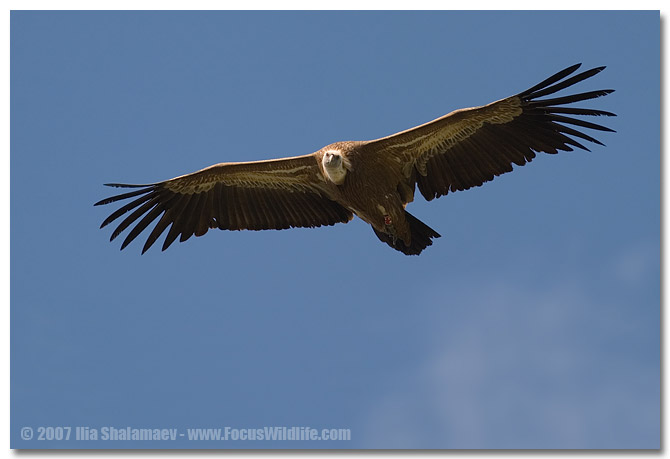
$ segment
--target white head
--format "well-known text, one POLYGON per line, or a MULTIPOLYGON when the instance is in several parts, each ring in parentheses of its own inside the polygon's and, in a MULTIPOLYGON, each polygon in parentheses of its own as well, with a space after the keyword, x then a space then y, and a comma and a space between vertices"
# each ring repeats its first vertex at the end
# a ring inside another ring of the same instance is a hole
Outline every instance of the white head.
POLYGON ((348 161, 342 154, 341 150, 325 150, 322 160, 323 168, 329 180, 338 185, 342 184, 344 182, 349 165, 348 161))

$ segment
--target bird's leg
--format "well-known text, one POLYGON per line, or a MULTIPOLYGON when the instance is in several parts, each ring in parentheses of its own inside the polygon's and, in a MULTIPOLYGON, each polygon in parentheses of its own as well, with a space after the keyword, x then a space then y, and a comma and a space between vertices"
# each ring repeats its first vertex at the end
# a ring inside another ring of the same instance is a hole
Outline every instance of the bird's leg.
MULTIPOLYGON (((377 208, 382 219, 383 223, 383 232, 392 237, 394 246, 398 238, 398 233, 395 226, 395 223, 389 211, 385 206, 381 204, 377 204, 377 208)), ((391 194, 386 194, 382 202, 387 206, 392 207, 395 203, 391 201, 396 197, 391 194)))
POLYGON ((384 215, 383 218, 384 219, 385 231, 388 234, 392 237, 393 243, 395 246, 397 239, 397 237, 394 224, 390 215, 384 215))

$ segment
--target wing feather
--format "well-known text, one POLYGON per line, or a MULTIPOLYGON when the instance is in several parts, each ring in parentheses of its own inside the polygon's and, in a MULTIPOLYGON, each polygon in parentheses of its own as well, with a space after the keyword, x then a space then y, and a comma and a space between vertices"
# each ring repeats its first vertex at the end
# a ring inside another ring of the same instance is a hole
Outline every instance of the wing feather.
POLYGON ((426 124, 367 143, 367 147, 374 155, 393 156, 403 164, 404 179, 411 186, 417 184, 423 196, 428 200, 444 195, 451 191, 464 190, 481 185, 499 175, 513 170, 512 164, 522 166, 533 159, 537 152, 554 153, 578 149, 589 150, 576 139, 602 145, 600 141, 580 129, 586 129, 604 132, 615 132, 607 127, 574 116, 617 116, 610 112, 588 108, 566 107, 564 105, 598 98, 614 92, 610 89, 598 90, 550 98, 541 98, 558 92, 594 76, 606 67, 597 67, 571 76, 581 65, 577 64, 563 70, 521 93, 484 106, 458 110, 426 124))
POLYGON ((178 237, 181 243, 192 237, 204 235, 210 228, 233 230, 249 229, 253 230, 282 229, 293 227, 314 227, 348 222, 353 216, 352 212, 330 198, 327 186, 321 178, 315 155, 297 157, 244 163, 224 163, 212 166, 197 172, 154 184, 140 185, 109 184, 115 187, 139 189, 110 197, 99 201, 94 205, 103 205, 129 199, 133 199, 115 211, 103 221, 102 228, 125 214, 131 212, 116 228, 111 237, 112 241, 130 226, 130 230, 121 246, 122 250, 152 224, 157 221, 148 236, 141 253, 146 252, 169 227, 161 250, 167 249, 178 237))
MULTIPOLYGON (((100 227, 103 228, 116 219, 122 215, 138 206, 148 200, 152 198, 156 193, 152 190, 143 190, 145 194, 139 198, 121 207, 111 214, 108 218, 104 220, 100 227)), ((106 204, 113 201, 104 200, 95 205, 106 204)))
POLYGON ((159 221, 154 228, 147 239, 141 253, 146 252, 155 242, 170 224, 171 223, 170 216, 175 210, 183 206, 184 197, 179 195, 175 195, 164 204, 164 209, 167 209, 162 215, 159 221))
POLYGON ((153 198, 147 201, 128 216, 121 222, 113 232, 109 240, 112 241, 117 237, 129 226, 134 222, 141 216, 157 204, 158 200, 155 195, 153 198))
POLYGON ((194 234, 197 237, 204 235, 208 230, 210 226, 209 223, 212 217, 211 197, 214 191, 207 193, 202 193, 201 200, 201 208, 199 213, 199 217, 197 220, 195 229, 194 234))
MULTIPOLYGON (((95 205, 107 204, 137 196, 139 195, 148 193, 152 191, 150 188, 146 188, 138 190, 132 192, 120 194, 100 201, 95 205)), ((109 184, 106 186, 116 186, 116 184, 109 184)))
POLYGON ((225 187, 220 181, 215 187, 215 193, 218 199, 217 200, 216 209, 218 210, 216 219, 218 224, 218 229, 225 230, 230 228, 230 216, 227 210, 227 204, 225 191, 225 187))
POLYGON ((168 209, 165 214, 170 215, 170 222, 171 224, 163 244, 162 251, 168 248, 177 238, 181 232, 183 227, 185 218, 177 218, 180 216, 184 216, 183 212, 193 200, 195 195, 188 195, 184 196, 180 195, 179 200, 174 207, 168 209))
POLYGON ((527 97, 531 94, 541 90, 561 80, 567 76, 573 73, 582 65, 580 64, 575 64, 562 70, 551 76, 534 86, 521 93, 520 96, 527 97))
POLYGON ((121 250, 127 246, 131 242, 151 223, 164 211, 163 205, 159 203, 148 212, 144 216, 131 230, 126 237, 123 242, 121 246, 121 250))
MULTIPOLYGON (((559 83, 544 88, 540 90, 530 92, 526 91, 522 96, 525 97, 537 98, 546 96, 557 92, 593 76, 601 72, 606 67, 599 67, 588 70, 566 79, 559 83)), ((575 70, 571 70, 568 74, 573 72, 575 70)))
POLYGON ((195 233, 197 224, 200 214, 202 210, 202 204, 204 193, 198 193, 193 196, 192 200, 192 204, 191 211, 185 215, 185 219, 179 239, 179 242, 185 242, 195 233))

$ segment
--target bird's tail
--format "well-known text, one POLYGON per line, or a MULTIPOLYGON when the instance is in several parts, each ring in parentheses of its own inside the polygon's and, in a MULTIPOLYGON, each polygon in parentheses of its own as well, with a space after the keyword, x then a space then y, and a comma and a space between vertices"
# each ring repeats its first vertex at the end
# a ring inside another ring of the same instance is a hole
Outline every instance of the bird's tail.
POLYGON ((410 226, 411 238, 410 246, 407 246, 402 239, 396 239, 394 243, 393 237, 383 232, 378 231, 373 228, 374 232, 381 241, 387 244, 391 247, 407 255, 418 255, 428 246, 432 245, 432 239, 442 237, 437 232, 405 210, 405 217, 410 226))

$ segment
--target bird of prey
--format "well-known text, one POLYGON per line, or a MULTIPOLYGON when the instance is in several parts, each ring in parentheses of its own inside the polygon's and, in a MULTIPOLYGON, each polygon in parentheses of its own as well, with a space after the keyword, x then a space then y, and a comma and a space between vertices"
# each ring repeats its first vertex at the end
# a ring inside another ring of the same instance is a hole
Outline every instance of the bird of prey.
POLYGON ((608 111, 565 106, 573 103, 597 98, 612 93, 611 88, 551 98, 546 97, 600 73, 605 67, 598 67, 571 76, 582 64, 576 64, 561 71, 525 91, 483 106, 457 110, 425 124, 377 140, 336 142, 308 155, 261 161, 220 163, 190 174, 155 183, 140 185, 113 183, 105 185, 134 190, 98 201, 95 206, 131 199, 102 222, 101 228, 130 212, 113 231, 110 241, 131 227, 121 246, 122 250, 157 219, 145 242, 142 253, 146 252, 167 229, 162 249, 167 249, 178 237, 181 243, 191 237, 204 235, 211 227, 226 230, 258 230, 324 226, 348 222, 356 215, 369 224, 380 241, 407 255, 418 255, 440 235, 404 209, 413 200, 416 186, 426 200, 480 185, 532 160, 538 152, 554 154, 560 151, 572 151, 574 147, 589 151, 576 139, 604 145, 578 128, 615 132, 608 128, 575 116, 616 116, 608 111))

